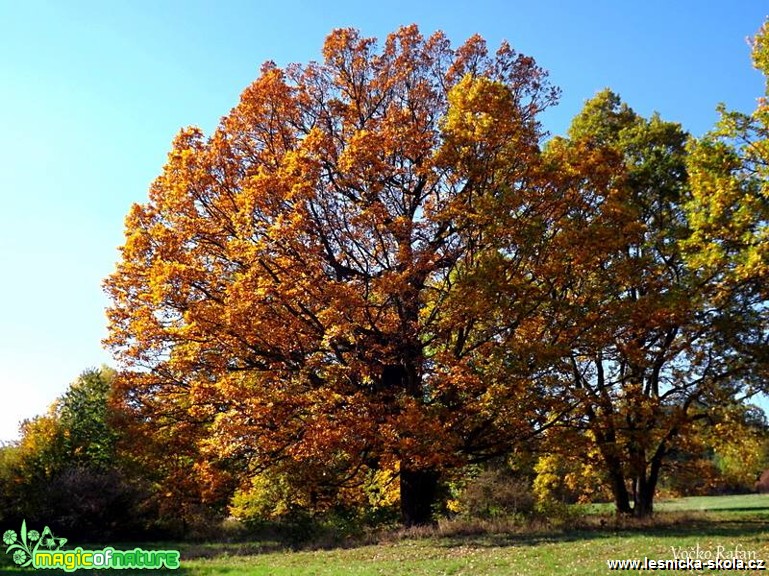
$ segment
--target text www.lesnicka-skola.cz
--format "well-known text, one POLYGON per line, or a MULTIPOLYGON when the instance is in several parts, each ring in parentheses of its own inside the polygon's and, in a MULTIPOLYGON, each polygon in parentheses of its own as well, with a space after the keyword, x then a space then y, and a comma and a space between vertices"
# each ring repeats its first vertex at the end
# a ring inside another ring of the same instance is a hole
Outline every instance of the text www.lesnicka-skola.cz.
POLYGON ((762 559, 720 558, 705 560, 693 558, 661 559, 652 559, 645 557, 643 559, 607 560, 607 565, 610 570, 620 571, 627 570, 705 570, 766 570, 766 561, 762 559))

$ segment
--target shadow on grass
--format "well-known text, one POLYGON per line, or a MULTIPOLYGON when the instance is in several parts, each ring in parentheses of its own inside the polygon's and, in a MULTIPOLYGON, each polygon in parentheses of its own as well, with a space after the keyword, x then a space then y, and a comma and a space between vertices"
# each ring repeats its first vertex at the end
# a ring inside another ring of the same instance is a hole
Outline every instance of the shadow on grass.
POLYGON ((618 519, 613 516, 591 516, 579 518, 568 524, 555 527, 544 524, 524 526, 500 523, 489 525, 448 523, 435 527, 385 531, 366 536, 339 541, 311 541, 290 544, 283 542, 175 543, 184 560, 211 559, 224 556, 249 556, 277 552, 317 550, 351 549, 374 545, 391 544, 406 540, 423 540, 442 548, 469 546, 477 548, 532 546, 543 544, 584 542, 639 535, 647 537, 685 538, 693 537, 737 540, 763 534, 769 536, 769 515, 758 513, 749 517, 741 516, 735 518, 707 513, 684 514, 673 512, 661 513, 650 520, 618 519))

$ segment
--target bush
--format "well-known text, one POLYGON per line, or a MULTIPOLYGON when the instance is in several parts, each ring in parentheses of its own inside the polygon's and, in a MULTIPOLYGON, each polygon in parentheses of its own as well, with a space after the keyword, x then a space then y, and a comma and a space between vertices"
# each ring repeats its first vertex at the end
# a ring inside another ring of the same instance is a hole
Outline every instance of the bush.
POLYGON ((28 520, 38 524, 50 525, 57 532, 63 533, 71 539, 102 541, 131 538, 142 529, 142 525, 136 513, 142 495, 138 489, 127 481, 119 471, 114 469, 102 470, 86 467, 71 467, 61 471, 46 482, 42 482, 27 491, 29 499, 21 503, 21 511, 28 520))
POLYGON ((592 453, 585 458, 580 454, 576 456, 557 453, 542 454, 533 468, 537 475, 533 484, 533 491, 539 504, 554 502, 565 504, 586 503, 605 501, 609 498, 610 494, 607 488, 603 471, 595 462, 592 453))
POLYGON ((529 515, 534 511, 535 499, 529 480, 518 476, 512 471, 505 468, 491 468, 482 471, 479 475, 468 481, 456 500, 458 504, 458 509, 461 513, 473 518, 490 519, 508 516, 529 515))

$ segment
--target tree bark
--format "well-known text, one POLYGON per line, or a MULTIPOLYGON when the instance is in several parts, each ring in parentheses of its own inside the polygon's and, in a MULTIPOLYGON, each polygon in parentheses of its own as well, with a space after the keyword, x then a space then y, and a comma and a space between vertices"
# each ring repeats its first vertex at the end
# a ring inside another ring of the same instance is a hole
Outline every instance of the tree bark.
MULTIPOLYGON (((666 441, 662 441, 648 465, 648 476, 645 470, 636 481, 636 486, 633 511, 635 516, 640 518, 652 516, 653 511, 654 498, 658 481, 663 458, 666 452, 666 441)), ((673 428, 668 434, 670 438, 677 433, 677 429, 673 428)))
MULTIPOLYGON (((604 431, 599 426, 595 425, 592 429, 598 442, 599 449, 609 476, 611 488, 613 496, 617 514, 621 514, 630 515, 633 511, 630 505, 630 496, 627 488, 625 475, 622 469, 622 459, 617 455, 615 443, 616 439, 614 431, 611 429, 604 431)), ((590 417, 591 423, 596 424, 597 418, 595 412, 589 408, 588 416, 590 417)))
POLYGON ((633 510, 630 505, 630 498, 625 481, 625 477, 621 469, 621 462, 617 459, 604 456, 604 459, 607 465, 611 482, 611 488, 617 513, 627 515, 631 514, 633 510))
MULTIPOLYGON (((432 469, 422 469, 409 466, 409 454, 402 454, 399 483, 400 489, 400 505, 402 521, 405 526, 414 526, 431 524, 433 520, 433 507, 438 494, 439 471, 432 469)), ((403 354, 408 360, 402 364, 392 364, 384 366, 381 380, 382 388, 395 395, 397 391, 404 390, 413 397, 418 398, 420 393, 417 372, 414 365, 413 357, 403 354)))
POLYGON ((402 464, 400 472, 400 502, 402 519, 404 526, 414 526, 427 525, 433 523, 433 504, 436 500, 439 477, 439 472, 430 469, 412 470, 402 464))
POLYGON ((646 477, 645 475, 641 475, 636 481, 636 487, 634 495, 633 515, 638 518, 645 518, 653 515, 653 502, 656 485, 656 481, 651 483, 651 479, 646 477))

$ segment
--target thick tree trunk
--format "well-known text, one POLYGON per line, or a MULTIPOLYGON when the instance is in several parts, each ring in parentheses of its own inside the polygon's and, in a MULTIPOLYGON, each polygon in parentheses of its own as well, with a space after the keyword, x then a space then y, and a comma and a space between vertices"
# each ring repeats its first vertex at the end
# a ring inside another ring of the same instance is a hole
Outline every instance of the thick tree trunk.
POLYGON ((635 517, 641 518, 650 517, 653 513, 653 503, 655 487, 647 478, 643 477, 636 479, 636 487, 634 497, 633 513, 635 517))
POLYGON ((640 518, 652 516, 653 512, 654 497, 665 450, 664 443, 661 444, 648 466, 648 476, 645 470, 636 480, 634 486, 634 506, 633 511, 635 516, 640 518))
MULTIPOLYGON (((409 526, 426 525, 432 523, 433 519, 432 510, 438 494, 439 473, 432 469, 418 469, 409 466, 409 454, 402 454, 403 459, 400 468, 400 506, 403 525, 409 526)), ((394 364, 385 366, 382 374, 382 387, 394 395, 397 391, 404 390, 413 397, 418 398, 421 392, 414 361, 402 364, 394 364)))
POLYGON ((400 472, 400 502, 403 525, 410 526, 428 525, 433 522, 432 510, 437 494, 439 474, 436 470, 412 470, 402 466, 400 472))
POLYGON ((629 515, 632 511, 630 504, 630 497, 621 468, 621 464, 618 460, 611 458, 605 459, 608 466, 611 483, 611 488, 617 513, 629 515))
POLYGON ((606 435, 599 429, 594 429, 594 432, 599 440, 599 448, 609 476, 611 489, 617 514, 629 515, 633 512, 630 503, 630 495, 627 488, 625 475, 622 469, 622 461, 616 453, 616 448, 614 444, 615 437, 612 430, 606 435))

